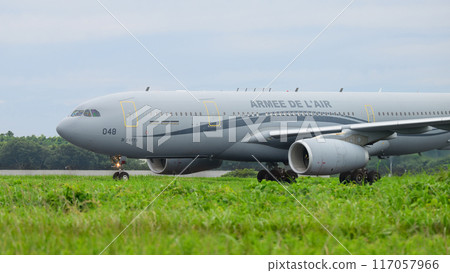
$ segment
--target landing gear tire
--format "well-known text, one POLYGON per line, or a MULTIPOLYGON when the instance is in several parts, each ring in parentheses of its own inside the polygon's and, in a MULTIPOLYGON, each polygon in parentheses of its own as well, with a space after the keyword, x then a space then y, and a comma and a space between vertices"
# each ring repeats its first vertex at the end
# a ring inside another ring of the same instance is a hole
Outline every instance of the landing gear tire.
POLYGON ((353 180, 356 184, 361 185, 364 183, 365 177, 365 172, 363 170, 359 169, 355 170, 354 170, 352 174, 352 182, 353 180))
POLYGON ((124 181, 128 181, 130 177, 128 173, 127 172, 123 172, 119 174, 119 179, 124 181))
POLYGON ((370 185, 377 181, 381 178, 381 176, 378 172, 374 171, 369 171, 365 168, 362 168, 351 171, 344 172, 340 174, 339 179, 340 183, 345 184, 349 184, 347 183, 353 182, 359 185, 363 185, 363 184, 367 183, 370 185))
POLYGON ((286 176, 285 181, 289 183, 293 183, 296 182, 297 177, 298 179, 298 174, 291 170, 287 170, 286 172, 286 176))
POLYGON ((269 181, 274 181, 292 183, 296 182, 297 177, 298 179, 298 174, 291 170, 286 170, 282 168, 276 167, 275 167, 270 170, 270 172, 266 170, 265 169, 258 172, 257 177, 258 182, 260 182, 264 180, 269 181))
POLYGON ((367 179, 369 183, 369 185, 373 185, 372 184, 380 179, 380 174, 378 172, 374 171, 370 171, 368 174, 368 179, 367 179))
POLYGON ((115 172, 113 176, 114 181, 115 180, 119 180, 120 173, 119 172, 115 172))
POLYGON ((348 172, 341 173, 339 177, 339 179, 340 183, 345 184, 349 184, 347 183, 351 182, 352 178, 352 173, 348 171, 348 172))
POLYGON ((258 172, 257 177, 258 182, 262 182, 262 180, 268 180, 268 178, 270 175, 266 170, 262 170, 258 172))
POLYGON ((276 180, 280 181, 282 177, 281 174, 281 172, 277 169, 273 169, 270 171, 269 178, 272 181, 276 181, 276 180))

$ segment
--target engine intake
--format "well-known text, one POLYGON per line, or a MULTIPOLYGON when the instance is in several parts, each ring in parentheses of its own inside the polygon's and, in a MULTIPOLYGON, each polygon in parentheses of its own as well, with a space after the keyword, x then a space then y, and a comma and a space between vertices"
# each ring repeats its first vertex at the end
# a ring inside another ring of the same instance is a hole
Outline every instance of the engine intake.
POLYGON ((332 139, 323 139, 321 143, 317 137, 312 139, 306 139, 297 141, 292 144, 289 150, 288 155, 289 165, 296 173, 308 175, 328 175, 340 173, 360 168, 365 166, 369 159, 369 155, 367 151, 360 146, 340 140, 332 139))
MULTIPOLYGON (((190 158, 176 159, 152 158, 154 159, 147 159, 147 163, 151 171, 157 174, 164 174, 175 175, 179 174, 194 160, 190 158)), ((202 158, 200 159, 196 159, 182 174, 189 174, 209 170, 218 168, 222 165, 222 160, 215 160, 202 158)))

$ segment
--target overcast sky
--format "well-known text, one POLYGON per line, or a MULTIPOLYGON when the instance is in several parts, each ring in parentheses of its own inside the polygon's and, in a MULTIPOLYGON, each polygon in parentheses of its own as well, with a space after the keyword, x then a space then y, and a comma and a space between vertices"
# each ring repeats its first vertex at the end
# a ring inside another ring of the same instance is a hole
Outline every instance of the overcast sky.
MULTIPOLYGON (((114 19, 96 0, 62 1, 0 0, 0 134, 10 130, 17 135, 56 135, 55 127, 62 118, 72 112, 76 105, 90 98, 112 93, 133 90, 143 90, 150 85, 153 90, 168 90, 183 89, 114 19)), ((131 1, 99 0, 190 90, 234 90, 238 87, 263 88, 337 16, 351 0, 315 1, 254 1, 238 0, 216 1, 212 0, 182 1, 131 1)), ((346 92, 377 91, 382 87, 384 92, 446 92, 450 90, 450 1, 408 1, 356 0, 271 86, 273 90, 293 90, 297 87, 306 91, 338 91, 342 86, 346 92)))

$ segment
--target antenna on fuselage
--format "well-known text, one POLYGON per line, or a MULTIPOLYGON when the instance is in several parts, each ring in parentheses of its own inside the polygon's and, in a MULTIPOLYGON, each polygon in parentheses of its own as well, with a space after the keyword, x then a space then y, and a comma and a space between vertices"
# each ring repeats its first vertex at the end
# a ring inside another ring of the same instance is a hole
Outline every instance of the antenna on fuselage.
POLYGON ((298 86, 295 90, 295 92, 298 92, 299 88, 298 86))
POLYGON ((343 88, 341 88, 339 92, 343 92, 343 88))
POLYGON ((147 91, 147 93, 150 89, 150 87, 148 86, 145 91, 147 91))

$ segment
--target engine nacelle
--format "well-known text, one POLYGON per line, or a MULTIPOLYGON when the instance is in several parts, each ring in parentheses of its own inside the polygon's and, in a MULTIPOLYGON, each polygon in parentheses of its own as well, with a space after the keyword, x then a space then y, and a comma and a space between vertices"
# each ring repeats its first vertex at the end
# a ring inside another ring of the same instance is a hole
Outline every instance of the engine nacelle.
MULTIPOLYGON (((171 159, 156 158, 154 159, 147 159, 147 163, 151 171, 157 174, 161 174, 178 175, 194 160, 190 158, 176 159, 171 159)), ((187 174, 219 168, 222 164, 222 160, 216 160, 201 158, 202 159, 197 158, 182 174, 187 174)))
POLYGON ((289 164, 293 171, 300 174, 311 175, 328 175, 340 173, 360 168, 365 166, 369 159, 369 155, 367 151, 360 146, 340 140, 332 139, 321 139, 322 143, 316 138, 311 139, 306 139, 297 141, 292 144, 289 150, 288 155, 289 164))

